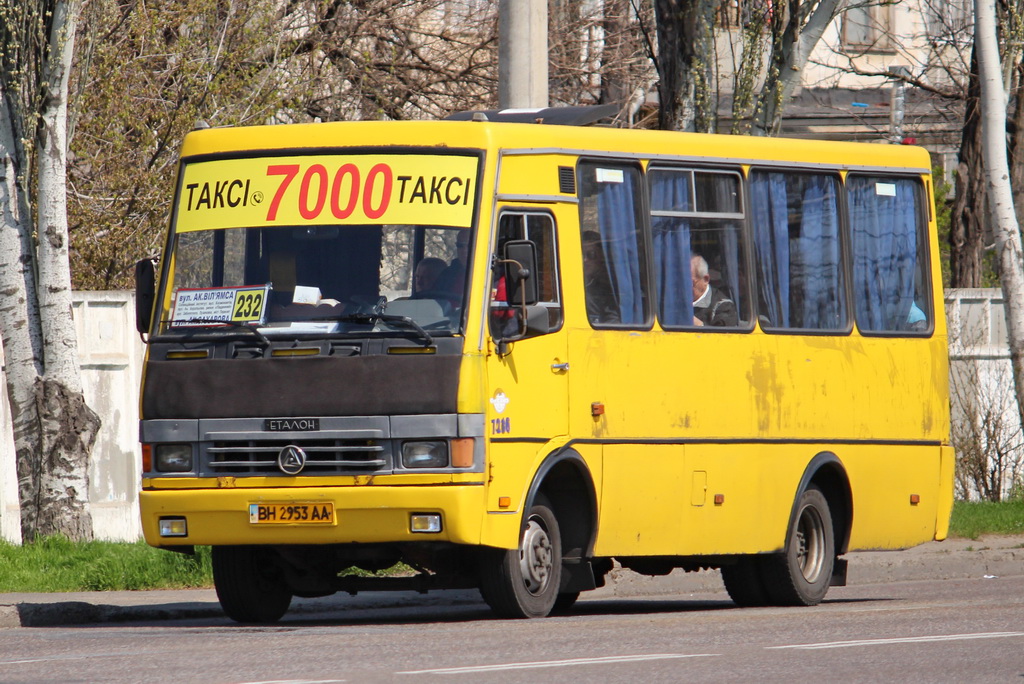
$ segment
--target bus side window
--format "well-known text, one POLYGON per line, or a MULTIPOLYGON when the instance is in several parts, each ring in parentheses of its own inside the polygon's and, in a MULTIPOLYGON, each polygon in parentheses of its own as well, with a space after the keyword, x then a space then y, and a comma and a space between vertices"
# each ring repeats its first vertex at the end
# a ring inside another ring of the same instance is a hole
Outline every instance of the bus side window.
POLYGON ((703 170, 652 166, 649 171, 652 240, 659 321, 664 329, 704 327, 721 328, 749 328, 750 299, 746 291, 744 217, 741 193, 741 178, 738 172, 703 170))
POLYGON ((557 330, 562 324, 562 309, 558 271, 554 220, 549 214, 536 212, 504 212, 500 217, 492 277, 490 307, 490 322, 492 335, 496 338, 514 336, 525 331, 526 337, 557 330), (522 311, 509 305, 503 274, 504 245, 513 240, 530 240, 536 247, 536 273, 530 274, 536 281, 539 299, 536 305, 528 307, 526 326, 522 320, 522 311))
POLYGON ((651 309, 647 288, 647 260, 643 226, 640 168, 633 166, 603 162, 581 162, 579 168, 580 226, 584 260, 584 285, 588 317, 593 327, 614 327, 649 328, 651 309))
POLYGON ((839 177, 831 174, 753 170, 750 175, 751 203, 759 317, 762 327, 773 329, 819 330, 845 331, 848 327, 838 201, 839 177))
POLYGON ((880 332, 927 333, 932 328, 931 299, 928 284, 928 253, 925 232, 924 190, 918 178, 851 175, 847 179, 848 206, 854 256, 853 281, 856 321, 860 331, 880 332))

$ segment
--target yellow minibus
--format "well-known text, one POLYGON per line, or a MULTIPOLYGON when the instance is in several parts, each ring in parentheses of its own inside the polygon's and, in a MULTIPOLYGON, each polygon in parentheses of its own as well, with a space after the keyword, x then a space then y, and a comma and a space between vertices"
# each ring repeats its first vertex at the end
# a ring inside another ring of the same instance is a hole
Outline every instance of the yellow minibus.
POLYGON ((166 248, 160 260, 137 265, 138 325, 148 342, 141 396, 142 522, 148 544, 178 552, 212 545, 216 591, 227 615, 240 622, 275 622, 297 597, 383 589, 477 588, 498 616, 538 617, 565 610, 617 566, 648 575, 718 568, 737 605, 815 605, 846 578, 846 553, 866 549, 898 549, 945 537, 953 499, 945 328, 929 155, 912 146, 709 135, 552 124, 558 110, 477 113, 459 120, 325 123, 195 130, 184 141, 166 248))

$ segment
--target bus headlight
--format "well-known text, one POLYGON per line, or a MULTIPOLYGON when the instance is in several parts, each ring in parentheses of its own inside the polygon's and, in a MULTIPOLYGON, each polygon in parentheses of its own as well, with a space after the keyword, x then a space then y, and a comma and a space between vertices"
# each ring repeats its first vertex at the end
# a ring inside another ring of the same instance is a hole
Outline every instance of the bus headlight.
POLYGON ((402 463, 405 468, 443 468, 448 466, 448 450, 446 441, 416 441, 402 443, 402 463))
POLYGON ((161 472, 187 472, 192 470, 193 464, 192 446, 188 444, 157 444, 155 448, 155 457, 154 462, 155 470, 161 472))

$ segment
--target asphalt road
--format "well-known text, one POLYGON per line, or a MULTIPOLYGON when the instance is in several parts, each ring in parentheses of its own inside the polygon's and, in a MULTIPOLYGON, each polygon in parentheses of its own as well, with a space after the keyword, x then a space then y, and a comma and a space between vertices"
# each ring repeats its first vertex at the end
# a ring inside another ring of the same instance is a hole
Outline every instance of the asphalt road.
POLYGON ((229 684, 255 682, 574 682, 643 683, 698 681, 1010 682, 1024 678, 1024 576, 885 583, 833 589, 825 603, 813 608, 736 609, 724 593, 714 592, 687 597, 583 598, 570 616, 527 621, 494 619, 481 602, 372 607, 288 616, 280 625, 267 627, 237 626, 223 617, 150 621, 129 624, 0 629, 0 682, 204 682, 229 684))

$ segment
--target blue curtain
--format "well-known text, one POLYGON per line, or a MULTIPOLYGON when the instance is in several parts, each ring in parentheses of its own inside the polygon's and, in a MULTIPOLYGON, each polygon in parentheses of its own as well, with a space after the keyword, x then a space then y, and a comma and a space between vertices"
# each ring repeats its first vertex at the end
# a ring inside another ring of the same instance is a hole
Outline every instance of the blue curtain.
POLYGON ((799 327, 811 329, 836 329, 845 326, 846 319, 841 270, 836 179, 826 176, 804 176, 805 186, 802 199, 802 216, 799 236, 795 242, 793 261, 799 261, 801 268, 798 277, 794 266, 793 290, 802 292, 802 303, 800 320, 793 323, 799 327))
MULTIPOLYGON (((652 231, 660 321, 665 326, 688 326, 693 324, 692 283, 690 264, 691 257, 689 221, 681 218, 653 216, 652 221, 652 231)), ((690 194, 690 174, 682 172, 660 172, 651 174, 651 211, 692 211, 692 205, 690 194)))
POLYGON ((757 256, 755 269, 760 295, 760 301, 765 310, 759 312, 769 320, 763 323, 771 327, 788 327, 790 319, 789 275, 790 271, 787 196, 785 176, 780 173, 754 172, 751 177, 752 215, 754 226, 754 239, 757 256))
MULTIPOLYGON (((740 273, 741 255, 739 238, 741 227, 731 222, 722 224, 719 233, 724 263, 724 274, 729 291, 730 297, 734 302, 742 319, 744 310, 743 292, 740 281, 740 273)), ((716 186, 716 206, 721 209, 727 208, 739 211, 740 207, 738 202, 732 195, 739 188, 729 176, 719 177, 716 186)))
POLYGON ((850 220, 853 237, 855 310, 858 327, 870 331, 896 331, 909 329, 912 309, 916 306, 914 300, 918 234, 916 182, 909 179, 895 179, 851 177, 849 181, 850 220))
POLYGON ((846 316, 842 280, 838 210, 838 180, 833 176, 809 174, 755 172, 751 178, 757 274, 764 325, 769 327, 825 330, 845 327, 846 316), (788 207, 791 203, 798 218, 791 227, 788 207))
POLYGON ((601 235, 606 262, 611 280, 612 289, 618 300, 620 322, 625 325, 641 325, 645 322, 642 280, 634 195, 636 190, 633 170, 623 169, 625 182, 617 183, 605 182, 597 184, 598 226, 601 235))

